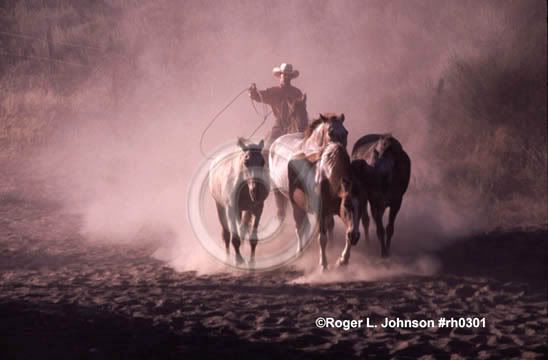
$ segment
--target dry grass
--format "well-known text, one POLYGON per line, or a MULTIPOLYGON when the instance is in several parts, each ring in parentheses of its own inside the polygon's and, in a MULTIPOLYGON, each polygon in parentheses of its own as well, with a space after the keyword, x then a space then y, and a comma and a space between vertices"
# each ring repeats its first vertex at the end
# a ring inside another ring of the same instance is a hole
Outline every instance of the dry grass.
POLYGON ((505 226, 547 222, 547 179, 546 76, 546 24, 542 14, 530 14, 525 8, 515 14, 516 28, 508 29, 501 37, 507 40, 494 50, 480 57, 464 59, 455 57, 444 75, 444 89, 437 95, 432 123, 433 136, 432 149, 436 161, 443 174, 442 184, 448 198, 466 207, 473 207, 486 217, 490 225, 505 226))
POLYGON ((23 38, 5 34, 0 36, 0 157, 16 157, 26 150, 36 145, 45 143, 64 119, 81 103, 81 92, 87 89, 83 86, 91 75, 96 76, 98 70, 108 68, 109 56, 113 49, 112 43, 117 40, 112 34, 116 34, 115 25, 121 6, 126 6, 127 1, 111 2, 111 6, 101 2, 90 2, 46 1, 7 1, 0 9, 0 24, 4 32, 15 34, 23 34, 23 38), (47 38, 48 27, 51 31, 51 44, 53 44, 53 58, 50 57, 47 38))

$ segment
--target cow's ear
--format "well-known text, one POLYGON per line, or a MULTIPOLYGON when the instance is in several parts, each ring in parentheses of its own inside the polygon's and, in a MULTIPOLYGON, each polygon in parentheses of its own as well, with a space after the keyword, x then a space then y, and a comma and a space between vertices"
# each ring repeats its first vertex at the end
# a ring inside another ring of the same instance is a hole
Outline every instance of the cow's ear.
POLYGON ((320 115, 320 119, 323 121, 327 121, 329 119, 321 113, 318 115, 320 115))
POLYGON ((261 151, 264 147, 264 140, 261 140, 258 145, 258 147, 261 151))
POLYGON ((243 150, 245 151, 246 150, 246 146, 243 138, 239 137, 238 138, 237 145, 243 150))
POLYGON ((340 117, 340 121, 343 122, 344 122, 345 118, 345 116, 343 112, 340 117))

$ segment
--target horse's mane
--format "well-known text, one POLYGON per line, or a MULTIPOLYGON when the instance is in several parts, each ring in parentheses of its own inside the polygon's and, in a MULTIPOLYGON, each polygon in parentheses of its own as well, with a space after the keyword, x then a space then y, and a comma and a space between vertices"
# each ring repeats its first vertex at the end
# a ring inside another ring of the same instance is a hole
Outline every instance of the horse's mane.
MULTIPOLYGON (((330 174, 328 178, 330 185, 329 185, 334 193, 340 191, 340 187, 344 179, 350 180, 351 173, 351 163, 350 158, 344 146, 338 143, 329 143, 322 153, 321 158, 321 174, 330 174)), ((316 177, 316 181, 321 183, 321 178, 316 177)), ((325 175, 320 175, 316 175, 322 177, 325 175)))
POLYGON ((353 148, 353 152, 362 146, 368 145, 368 146, 376 144, 380 140, 384 138, 390 137, 391 143, 390 148, 395 151, 401 151, 403 148, 400 142, 390 133, 386 133, 384 134, 372 134, 366 135, 359 139, 355 144, 353 148))
POLYGON ((310 137, 314 131, 320 124, 324 122, 324 120, 320 117, 321 118, 314 119, 307 127, 304 132, 304 138, 306 139, 310 137))
POLYGON ((327 163, 331 163, 337 160, 334 160, 342 157, 343 161, 346 163, 350 164, 350 158, 345 148, 341 144, 337 143, 332 143, 328 145, 327 146, 322 154, 322 158, 326 159, 327 163))

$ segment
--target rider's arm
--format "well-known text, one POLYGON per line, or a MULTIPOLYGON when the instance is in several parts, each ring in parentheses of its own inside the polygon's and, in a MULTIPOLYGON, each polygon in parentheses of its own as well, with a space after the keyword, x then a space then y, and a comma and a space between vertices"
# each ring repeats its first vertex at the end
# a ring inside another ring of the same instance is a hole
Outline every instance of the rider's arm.
POLYGON ((273 93, 272 88, 271 88, 264 90, 257 90, 256 86, 252 85, 249 90, 249 94, 252 100, 259 102, 262 102, 267 104, 271 104, 273 100, 273 93))

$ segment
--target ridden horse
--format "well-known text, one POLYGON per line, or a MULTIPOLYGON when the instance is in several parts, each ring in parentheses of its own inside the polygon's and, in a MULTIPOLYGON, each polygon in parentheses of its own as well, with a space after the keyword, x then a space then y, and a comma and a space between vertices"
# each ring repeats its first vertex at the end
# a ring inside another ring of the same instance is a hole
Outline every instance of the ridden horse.
POLYGON ((359 175, 361 187, 362 220, 366 241, 368 241, 369 218, 367 212, 367 202, 370 202, 371 214, 376 224, 377 234, 381 247, 381 257, 388 257, 390 253, 390 247, 396 218, 401 206, 403 197, 408 187, 411 169, 411 162, 409 156, 404 150, 400 142, 390 134, 369 134, 360 138, 355 144, 352 151, 352 163, 353 171, 359 175), (387 207, 390 208, 386 235, 382 217, 387 207))
POLYGON ((251 247, 250 263, 254 263, 255 249, 258 241, 257 232, 265 201, 269 193, 269 177, 265 165, 265 160, 262 154, 264 144, 263 140, 258 144, 246 144, 240 137, 237 144, 242 151, 219 160, 213 163, 210 168, 209 179, 210 192, 215 201, 218 215, 222 228, 222 236, 225 243, 227 256, 228 258, 230 241, 234 247, 236 264, 240 264, 244 262, 239 249, 241 240, 245 240, 250 225, 252 229, 249 239, 251 247))
POLYGON ((340 216, 346 228, 346 240, 344 249, 338 261, 339 266, 348 264, 351 246, 356 244, 359 239, 359 223, 361 216, 360 197, 359 192, 360 186, 356 182, 351 166, 350 158, 344 146, 334 142, 328 144, 322 152, 319 159, 301 154, 293 157, 288 164, 289 198, 291 202, 299 244, 301 244, 310 229, 307 213, 312 213, 317 219, 319 226, 320 262, 322 269, 327 269, 327 261, 325 249, 328 240, 333 241, 334 215, 340 216))

